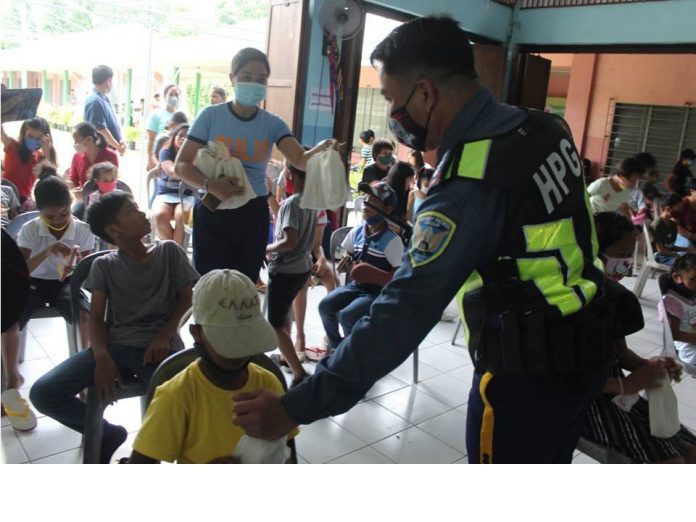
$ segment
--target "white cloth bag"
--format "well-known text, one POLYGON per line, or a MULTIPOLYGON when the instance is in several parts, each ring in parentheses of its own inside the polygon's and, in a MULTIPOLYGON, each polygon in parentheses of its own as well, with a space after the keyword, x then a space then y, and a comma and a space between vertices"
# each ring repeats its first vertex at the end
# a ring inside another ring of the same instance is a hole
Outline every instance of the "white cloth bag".
POLYGON ((283 437, 274 441, 268 441, 243 435, 237 444, 232 455, 233 456, 239 458, 242 464, 284 464, 290 456, 290 450, 287 445, 287 437, 283 437))
POLYGON ((222 202, 217 208, 220 209, 235 209, 244 205, 250 200, 256 197, 255 193, 248 178, 243 165, 239 159, 230 155, 228 148, 221 142, 210 141, 207 148, 199 149, 193 163, 209 180, 216 180, 225 177, 237 179, 239 186, 244 187, 244 193, 222 202))
POLYGON ((660 438, 670 438, 677 434, 680 429, 677 398, 672 388, 670 379, 665 369, 664 376, 659 385, 646 390, 649 409, 649 413, 650 431, 652 436, 660 438))
POLYGON ((346 170, 338 152, 333 149, 327 149, 311 157, 307 163, 305 184, 300 203, 301 208, 322 210, 327 209, 333 210, 344 206, 350 197, 350 189, 347 182, 346 170))

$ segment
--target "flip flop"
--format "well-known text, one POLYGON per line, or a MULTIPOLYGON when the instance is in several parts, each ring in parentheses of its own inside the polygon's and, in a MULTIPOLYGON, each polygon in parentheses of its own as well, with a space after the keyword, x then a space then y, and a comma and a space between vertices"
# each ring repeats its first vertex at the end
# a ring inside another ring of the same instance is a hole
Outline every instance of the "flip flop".
POLYGON ((31 431, 36 427, 37 423, 36 416, 29 406, 26 400, 22 397, 17 389, 9 389, 2 393, 1 400, 3 406, 13 428, 20 431, 31 431))
POLYGON ((311 361, 317 362, 325 358, 328 354, 328 349, 325 347, 316 346, 312 347, 306 347, 305 350, 306 358, 311 361))

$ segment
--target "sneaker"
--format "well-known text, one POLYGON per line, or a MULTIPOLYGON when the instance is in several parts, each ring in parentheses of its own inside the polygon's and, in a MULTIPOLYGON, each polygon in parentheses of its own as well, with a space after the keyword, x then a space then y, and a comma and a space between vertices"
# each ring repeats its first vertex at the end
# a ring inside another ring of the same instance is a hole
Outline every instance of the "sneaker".
POLYGON ((38 423, 35 415, 25 399, 21 397, 18 389, 9 389, 2 393, 1 399, 4 410, 13 428, 20 431, 30 431, 34 429, 38 423))

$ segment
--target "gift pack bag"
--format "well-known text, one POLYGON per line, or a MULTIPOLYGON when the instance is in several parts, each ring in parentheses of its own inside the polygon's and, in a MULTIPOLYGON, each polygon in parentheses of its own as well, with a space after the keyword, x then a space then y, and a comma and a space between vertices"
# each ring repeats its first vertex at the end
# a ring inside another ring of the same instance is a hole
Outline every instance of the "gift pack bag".
POLYGON ((225 177, 237 179, 239 185, 244 188, 244 193, 238 196, 234 196, 227 200, 220 203, 217 209, 235 209, 244 205, 250 200, 256 197, 255 193, 248 178, 242 163, 238 158, 231 156, 228 149, 223 143, 210 141, 207 148, 199 149, 193 164, 207 177, 212 180, 219 179, 225 177))
POLYGON ((328 149, 312 156, 307 163, 305 186, 300 203, 302 208, 322 210, 327 209, 334 210, 343 206, 350 197, 350 189, 347 182, 346 169, 337 151, 333 149, 328 149))

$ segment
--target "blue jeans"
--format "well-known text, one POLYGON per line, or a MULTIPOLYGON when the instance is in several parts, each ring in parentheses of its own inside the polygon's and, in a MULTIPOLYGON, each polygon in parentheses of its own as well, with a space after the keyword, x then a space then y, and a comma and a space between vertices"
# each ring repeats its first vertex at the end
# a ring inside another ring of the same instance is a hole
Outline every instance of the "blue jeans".
POLYGON ((677 258, 677 257, 665 255, 660 253, 655 253, 655 259, 657 262, 668 266, 672 266, 677 258))
MULTIPOLYGON (((87 349, 72 356, 41 377, 32 387, 30 391, 30 399, 37 410, 76 431, 83 433, 85 424, 86 404, 75 396, 94 384, 95 364, 92 349, 87 349)), ((116 345, 109 345, 108 350, 122 377, 127 380, 133 380, 148 383, 158 365, 143 365, 144 348, 116 345)))
POLYGON ((339 320, 345 336, 350 335, 354 325, 363 317, 369 314, 371 305, 377 294, 366 292, 352 282, 344 286, 340 287, 326 295, 319 304, 319 312, 329 343, 330 350, 336 349, 342 340, 339 330, 339 320))

